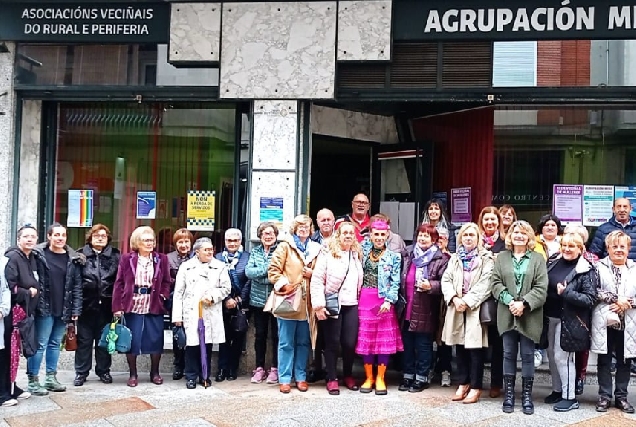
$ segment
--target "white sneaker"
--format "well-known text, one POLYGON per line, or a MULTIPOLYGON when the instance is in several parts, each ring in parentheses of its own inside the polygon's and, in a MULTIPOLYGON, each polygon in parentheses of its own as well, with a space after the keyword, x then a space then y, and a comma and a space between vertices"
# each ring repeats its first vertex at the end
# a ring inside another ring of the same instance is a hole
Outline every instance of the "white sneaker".
POLYGON ((541 365, 543 361, 543 357, 540 350, 535 350, 534 353, 534 367, 537 368, 541 365))
POLYGON ((19 402, 15 399, 10 399, 4 402, 3 402, 1 406, 4 407, 16 406, 18 403, 19 402))
POLYGON ((441 375, 441 386, 444 387, 450 387, 451 385, 451 379, 450 372, 448 371, 443 371, 441 375))
POLYGON ((32 394, 27 391, 23 391, 20 395, 16 396, 16 399, 21 400, 25 400, 30 398, 32 394))

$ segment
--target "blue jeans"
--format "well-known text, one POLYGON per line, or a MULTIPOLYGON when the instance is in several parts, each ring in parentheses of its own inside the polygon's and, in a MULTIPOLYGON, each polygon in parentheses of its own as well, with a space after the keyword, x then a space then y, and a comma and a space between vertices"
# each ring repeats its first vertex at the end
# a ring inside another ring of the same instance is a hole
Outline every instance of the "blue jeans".
POLYGON ((41 363, 46 350, 46 374, 56 372, 60 353, 60 345, 66 329, 66 324, 61 317, 45 316, 35 316, 35 330, 38 347, 36 354, 27 359, 27 375, 39 376, 41 363))
POLYGON ((408 331, 408 322, 405 323, 402 333, 404 347, 403 362, 403 378, 414 379, 425 382, 429 381, 428 377, 432 362, 433 347, 432 334, 426 333, 421 333, 408 331))
POLYGON ((289 384, 293 375, 297 383, 298 381, 306 381, 306 369, 311 347, 309 325, 307 320, 298 321, 278 318, 278 332, 279 336, 278 353, 278 371, 280 384, 289 384))

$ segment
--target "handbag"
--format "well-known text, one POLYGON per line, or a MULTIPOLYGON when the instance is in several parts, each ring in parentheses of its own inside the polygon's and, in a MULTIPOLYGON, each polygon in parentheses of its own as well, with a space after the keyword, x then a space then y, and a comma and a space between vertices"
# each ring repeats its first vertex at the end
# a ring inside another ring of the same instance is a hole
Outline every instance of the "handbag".
POLYGON ((186 345, 186 339, 185 330, 183 326, 175 326, 172 328, 173 336, 173 341, 177 343, 177 348, 182 350, 185 349, 186 345))
POLYGON ((494 297, 490 297, 480 305, 479 319, 481 324, 487 326, 496 325, 497 321, 497 302, 494 297))
POLYGON ((32 356, 36 354, 38 347, 36 336, 35 325, 35 319, 33 315, 31 315, 20 321, 16 326, 19 332, 23 356, 27 358, 32 356))
MULTIPOLYGON (((329 316, 332 317, 338 316, 341 308, 339 300, 339 291, 325 295, 325 307, 329 316)), ((340 289, 344 283, 348 275, 350 267, 351 261, 351 252, 349 252, 349 261, 347 267, 346 273, 338 289, 340 289)))
POLYGON ((247 331, 249 327, 249 322, 246 314, 241 307, 241 304, 239 303, 236 308, 235 313, 231 315, 230 320, 230 326, 233 331, 241 333, 247 331))
POLYGON ((294 291, 284 294, 279 293, 274 290, 271 292, 265 307, 263 311, 270 312, 275 315, 284 315, 289 316, 297 314, 300 312, 300 307, 303 296, 303 292, 299 285, 294 291))
POLYGON ((398 297, 396 302, 394 305, 395 312, 399 323, 401 323, 404 319, 407 303, 407 302, 404 296, 400 290, 398 293, 398 297))
POLYGON ((111 323, 107 324, 102 330, 102 332, 98 346, 107 350, 110 354, 114 354, 115 352, 126 353, 130 351, 132 343, 132 335, 130 329, 126 327, 124 318, 123 316, 119 318, 114 317, 111 323))
POLYGON ((65 336, 63 342, 63 346, 66 351, 76 351, 78 346, 76 330, 76 327, 74 323, 71 323, 67 325, 65 336))

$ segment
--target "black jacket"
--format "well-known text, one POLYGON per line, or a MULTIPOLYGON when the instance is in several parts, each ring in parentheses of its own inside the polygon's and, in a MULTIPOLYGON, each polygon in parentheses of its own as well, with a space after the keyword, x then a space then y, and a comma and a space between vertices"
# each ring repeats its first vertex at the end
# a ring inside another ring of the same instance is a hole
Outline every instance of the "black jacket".
MULTIPOLYGON (((562 349, 567 352, 573 352, 589 350, 591 342, 591 322, 592 310, 597 298, 598 273, 593 266, 581 256, 574 270, 565 278, 566 288, 561 295, 563 299, 563 309, 561 315, 561 329, 560 344, 562 349)), ((555 266, 557 258, 548 265, 548 271, 555 266)))
MULTIPOLYGON (((229 273, 232 285, 231 291, 226 299, 239 297, 244 303, 244 308, 247 308, 247 303, 249 300, 251 284, 245 273, 245 269, 249 258, 249 252, 242 252, 240 257, 234 269, 229 271, 229 273)), ((218 260, 225 263, 222 252, 218 252, 215 257, 218 260)), ((234 310, 226 310, 224 304, 223 309, 224 312, 230 312, 234 310)))
MULTIPOLYGON (((67 245, 65 249, 68 253, 69 257, 65 282, 64 297, 62 320, 65 322, 70 322, 72 316, 77 316, 81 315, 82 309, 82 269, 86 260, 85 256, 81 253, 77 252, 67 245)), ((48 243, 41 243, 33 250, 40 255, 45 265, 44 274, 40 275, 42 288, 40 293, 36 315, 41 316, 51 316, 50 283, 48 278, 49 268, 44 255, 44 250, 48 245, 48 243)))
POLYGON ((38 304, 46 267, 46 262, 41 252, 36 251, 32 251, 28 257, 24 253, 20 248, 14 246, 9 248, 5 251, 5 255, 8 259, 5 269, 5 275, 7 282, 12 294, 12 304, 19 304, 24 308, 28 315, 34 315, 38 304), (38 292, 34 297, 31 297, 29 289, 32 287, 36 288, 38 292))
POLYGON ((87 259, 81 270, 82 282, 82 292, 83 306, 82 311, 84 314, 88 312, 99 311, 101 304, 107 304, 110 308, 112 299, 113 286, 117 275, 120 253, 118 249, 108 245, 98 254, 87 244, 78 251, 81 254, 87 259))

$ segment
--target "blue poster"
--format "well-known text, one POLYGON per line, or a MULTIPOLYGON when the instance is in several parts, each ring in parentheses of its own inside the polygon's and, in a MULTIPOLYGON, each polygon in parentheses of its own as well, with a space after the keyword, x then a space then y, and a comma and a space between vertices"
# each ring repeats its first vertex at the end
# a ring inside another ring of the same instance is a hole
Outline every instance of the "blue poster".
POLYGON ((629 200, 631 205, 631 209, 630 216, 632 217, 636 217, 636 186, 632 186, 626 187, 628 186, 621 187, 617 186, 615 189, 615 200, 618 198, 625 198, 629 200))
POLYGON ((260 214, 259 216, 260 222, 273 222, 282 225, 283 219, 283 198, 271 197, 260 197, 260 214))
POLYGON ((157 199, 156 192, 152 191, 138 191, 137 194, 137 219, 155 219, 156 215, 157 199))

